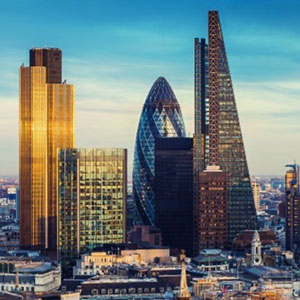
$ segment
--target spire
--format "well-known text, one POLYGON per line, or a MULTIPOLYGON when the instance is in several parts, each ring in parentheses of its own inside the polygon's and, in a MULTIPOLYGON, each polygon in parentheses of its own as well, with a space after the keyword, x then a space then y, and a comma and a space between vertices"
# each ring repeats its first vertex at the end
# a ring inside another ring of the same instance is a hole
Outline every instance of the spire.
POLYGON ((186 277, 186 271, 185 256, 184 251, 182 251, 180 257, 181 262, 182 260, 182 267, 180 284, 180 288, 179 293, 177 297, 177 300, 185 300, 190 299, 191 296, 189 291, 188 289, 186 277))

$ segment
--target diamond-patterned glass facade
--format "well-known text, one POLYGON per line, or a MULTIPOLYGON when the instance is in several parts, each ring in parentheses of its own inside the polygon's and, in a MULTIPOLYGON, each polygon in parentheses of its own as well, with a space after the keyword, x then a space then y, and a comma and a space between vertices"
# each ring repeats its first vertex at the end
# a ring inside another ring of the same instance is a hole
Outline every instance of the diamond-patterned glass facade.
POLYGON ((155 138, 182 137, 186 137, 184 122, 179 104, 171 87, 164 77, 159 77, 153 85, 146 99, 139 122, 136 138, 136 142, 134 154, 133 177, 133 192, 137 207, 142 223, 155 225, 154 206, 154 181, 155 169, 154 165, 155 138))

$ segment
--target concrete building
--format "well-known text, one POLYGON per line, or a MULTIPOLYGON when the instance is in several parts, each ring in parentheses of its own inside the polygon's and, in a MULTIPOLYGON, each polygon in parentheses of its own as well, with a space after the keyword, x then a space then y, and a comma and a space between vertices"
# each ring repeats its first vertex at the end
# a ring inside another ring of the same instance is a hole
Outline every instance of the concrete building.
POLYGON ((61 283, 61 272, 60 267, 56 267, 50 264, 52 263, 38 262, 34 262, 30 260, 19 260, 15 258, 0 260, 0 291, 15 291, 36 293, 41 292, 46 292, 58 289, 61 283))
POLYGON ((157 259, 166 258, 170 257, 170 252, 169 248, 153 248, 151 249, 129 249, 121 250, 119 254, 110 253, 104 251, 102 252, 92 252, 88 254, 81 255, 81 258, 76 260, 76 264, 73 268, 73 276, 82 275, 93 275, 102 274, 103 267, 121 265, 121 264, 134 265, 144 265, 152 263, 157 259))
POLYGON ((128 242, 135 244, 144 245, 152 245, 161 246, 162 244, 162 238, 161 234, 160 229, 149 225, 135 225, 128 233, 128 242))

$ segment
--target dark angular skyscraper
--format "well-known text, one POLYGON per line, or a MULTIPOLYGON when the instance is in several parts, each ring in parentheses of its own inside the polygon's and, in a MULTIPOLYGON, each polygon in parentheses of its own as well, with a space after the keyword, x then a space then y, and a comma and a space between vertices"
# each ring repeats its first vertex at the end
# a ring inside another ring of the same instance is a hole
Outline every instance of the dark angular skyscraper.
MULTIPOLYGON (((195 109, 194 164, 195 186, 196 199, 198 199, 198 180, 199 172, 205 170, 208 165, 219 165, 222 171, 226 172, 228 181, 228 219, 227 224, 228 236, 229 242, 233 239, 237 233, 247 229, 254 229, 256 226, 256 214, 243 141, 234 94, 226 53, 218 12, 216 11, 209 11, 209 43, 207 46, 204 39, 199 40, 195 39, 195 109)), ((196 200, 194 210, 199 205, 196 200)))
POLYGON ((179 104, 168 82, 163 77, 159 77, 153 85, 145 101, 139 123, 137 132, 134 156, 133 175, 133 192, 137 207, 142 223, 149 225, 155 225, 154 194, 154 185, 155 165, 154 160, 155 138, 180 137, 186 137, 185 128, 181 111, 179 104))
POLYGON ((188 256, 192 256, 193 205, 193 138, 159 138, 155 140, 155 178, 154 182, 155 202, 155 222, 157 227, 161 229, 163 245, 180 250, 184 249, 188 256))

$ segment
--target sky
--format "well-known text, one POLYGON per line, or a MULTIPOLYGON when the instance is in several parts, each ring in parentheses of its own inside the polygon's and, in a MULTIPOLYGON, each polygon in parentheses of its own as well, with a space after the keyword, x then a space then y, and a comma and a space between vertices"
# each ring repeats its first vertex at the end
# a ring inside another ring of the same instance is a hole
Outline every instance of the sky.
POLYGON ((144 101, 154 81, 160 76, 164 76, 170 84, 181 106, 187 133, 191 136, 193 132, 193 46, 195 37, 207 37, 208 10, 219 10, 223 32, 250 171, 251 175, 284 175, 286 164, 300 159, 300 0, 254 0, 250 1, 232 0, 126 0, 25 0, 0 0, 0 30, 1 36, 0 61, 0 175, 18 175, 18 76, 18 70, 22 63, 28 65, 30 47, 57 47, 63 50, 63 78, 75 85, 75 119, 76 147, 119 147, 128 149, 129 174, 131 173, 136 130, 144 101))

